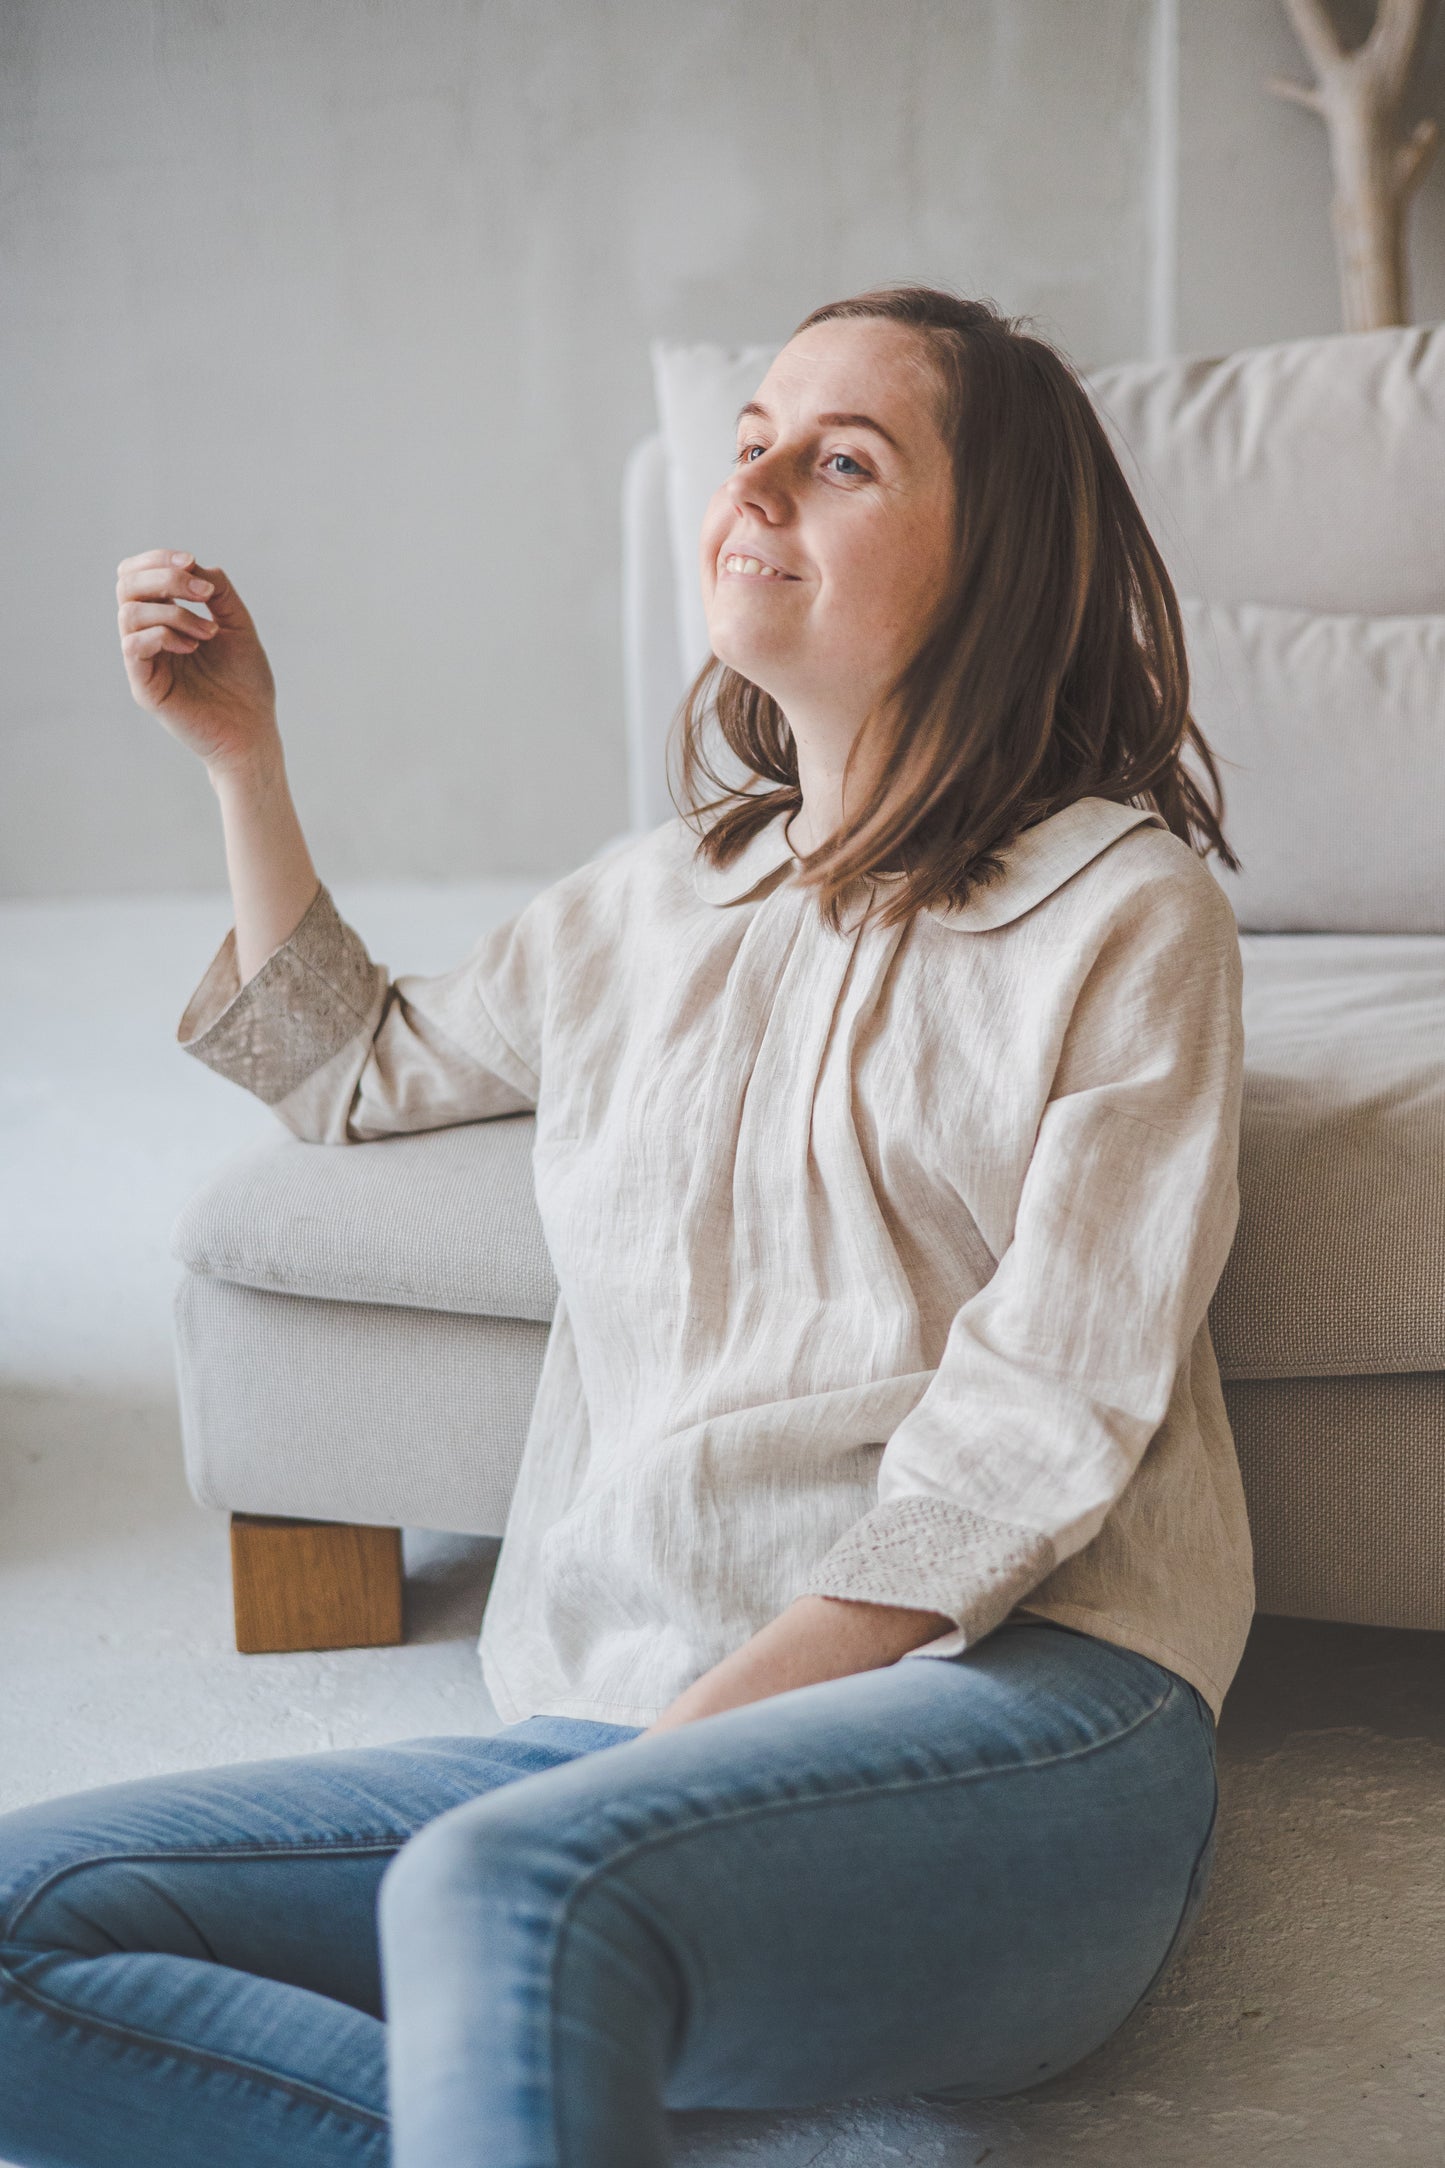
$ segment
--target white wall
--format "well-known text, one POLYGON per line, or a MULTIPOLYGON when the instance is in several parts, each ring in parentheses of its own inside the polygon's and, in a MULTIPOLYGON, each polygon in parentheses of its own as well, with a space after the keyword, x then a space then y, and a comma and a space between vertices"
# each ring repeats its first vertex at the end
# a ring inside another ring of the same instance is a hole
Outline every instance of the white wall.
MULTIPOLYGON (((183 546, 227 567, 258 619, 276 670, 297 795, 326 875, 488 876, 559 869, 624 824, 616 529, 621 462, 650 421, 649 337, 779 338, 815 302, 882 277, 935 277, 1035 314, 1086 366, 1144 351, 1158 332, 1161 264, 1176 287, 1174 341, 1188 347, 1334 327, 1322 129, 1264 95, 1256 78, 1293 57, 1270 0, 1179 0, 1179 129, 1160 132, 1156 31, 1163 0, 469 0, 11 0, 0 12, 0 199, 6 203, 0 542, 5 778, 0 794, 0 888, 15 894, 209 885, 221 872, 212 801, 196 766, 129 702, 115 644, 113 574, 119 556, 150 546, 183 546), (1178 178, 1177 242, 1158 222, 1161 171, 1178 178)), ((1421 303, 1441 313, 1442 195, 1439 175, 1417 229, 1421 303)))
POLYGON ((328 874, 474 875, 560 867, 624 824, 616 513, 622 460, 651 417, 646 344, 653 334, 780 338, 810 305, 883 275, 943 276, 1037 309, 1091 358, 1129 351, 1145 276, 1140 185, 1149 0, 1088 0, 1089 39, 1069 38, 1079 0, 999 0, 992 6, 868 0, 367 0, 11 0, 3 18, 4 188, 11 204, 9 450, 2 522, 7 768, 0 847, 12 893, 203 884, 220 870, 205 779, 129 700, 115 648, 113 574, 120 556, 152 545, 186 547, 229 568, 273 657, 302 809, 328 874))

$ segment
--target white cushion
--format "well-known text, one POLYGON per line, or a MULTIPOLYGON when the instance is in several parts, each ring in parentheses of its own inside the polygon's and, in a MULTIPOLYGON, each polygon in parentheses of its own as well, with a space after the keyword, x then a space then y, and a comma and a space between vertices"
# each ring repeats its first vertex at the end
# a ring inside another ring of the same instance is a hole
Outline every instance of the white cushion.
POLYGON ((257 1290, 360 1304, 410 1307, 547 1323, 555 1307, 558 1289, 536 1210, 532 1170, 533 1117, 526 1115, 487 1120, 344 1147, 303 1143, 279 1133, 229 1160, 188 1204, 176 1223, 172 1248, 193 1275, 242 1284, 257 1290))
POLYGON ((1182 602, 1191 665, 1193 713, 1221 765, 1227 837, 1243 864, 1237 876, 1209 860, 1244 929, 1264 932, 1445 934, 1445 616, 1381 617, 1307 612, 1249 604, 1232 607, 1185 598, 1182 602))
POLYGON ((675 815, 668 785, 668 739, 685 683, 679 646, 676 577, 667 499, 668 479, 665 445, 659 432, 635 444, 624 469, 621 580, 624 700, 629 781, 629 809, 634 829, 645 830, 675 815))
POLYGON ((1440 514, 1445 497, 1445 325, 1295 340, 1221 357, 1127 364, 1095 372, 1088 383, 1122 447, 1125 468, 1180 590, 1220 601, 1269 603, 1317 610, 1401 614, 1445 611, 1445 552, 1440 514))

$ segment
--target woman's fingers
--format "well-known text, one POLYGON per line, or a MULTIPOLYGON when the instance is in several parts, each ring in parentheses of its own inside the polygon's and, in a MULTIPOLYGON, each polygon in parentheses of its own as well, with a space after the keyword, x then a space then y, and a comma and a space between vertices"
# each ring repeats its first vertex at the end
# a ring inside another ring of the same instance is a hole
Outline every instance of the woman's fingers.
POLYGON ((117 569, 117 599, 120 604, 139 599, 182 599, 201 602, 229 629, 255 631, 247 610, 221 567, 200 565, 190 553, 150 551, 122 560, 117 569))
POLYGON ((194 562, 194 553, 168 550, 154 549, 131 555, 119 562, 118 576, 123 577, 133 570, 164 565, 185 566, 194 562))
POLYGON ((118 626, 122 656, 133 695, 141 706, 160 712, 167 728, 208 762, 237 755, 275 735, 274 683, 266 655, 242 600, 220 567, 199 565, 192 553, 149 549, 121 561, 117 568, 118 626), (177 666, 180 659, 196 659, 196 669, 181 671, 177 666), (198 661, 203 648, 211 652, 204 666, 198 661))
POLYGON ((178 604, 158 603, 133 600, 122 603, 118 611, 118 620, 122 633, 132 632, 147 626, 165 624, 176 628, 189 637, 204 640, 213 637, 220 629, 213 619, 204 618, 178 604))
POLYGON ((117 570, 117 600, 122 603, 139 598, 186 595, 205 601, 215 590, 215 581, 209 578, 193 563, 179 567, 168 562, 152 565, 139 564, 136 560, 126 560, 117 570))
POLYGON ((196 651, 201 642, 185 636, 166 625, 154 625, 123 634, 120 642, 123 656, 130 661, 146 660, 165 650, 189 655, 196 651))
POLYGON ((155 582, 175 581, 182 584, 190 576, 205 577, 205 573, 196 563, 194 553, 159 550, 150 550, 122 559, 117 568, 117 588, 126 592, 155 592, 155 582))

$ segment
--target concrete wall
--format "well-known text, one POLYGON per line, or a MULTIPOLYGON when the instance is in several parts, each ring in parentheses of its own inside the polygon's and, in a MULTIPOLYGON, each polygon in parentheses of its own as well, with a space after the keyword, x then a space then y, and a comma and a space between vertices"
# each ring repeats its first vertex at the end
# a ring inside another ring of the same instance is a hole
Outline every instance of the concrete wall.
MULTIPOLYGON (((226 566, 255 614, 275 667, 297 795, 326 875, 472 876, 560 869, 624 824, 616 496, 627 446, 650 425, 650 337, 779 338, 817 300, 883 277, 936 277, 1033 313, 1086 365, 1145 351, 1333 328, 1322 129, 1261 93, 1259 75, 1294 58, 1267 0, 663 0, 54 0, 12 0, 0 13, 0 199, 6 203, 0 566, 4 637, 0 889, 25 894, 210 885, 221 873, 214 809, 201 772, 128 697, 115 644, 113 570, 124 553, 181 546, 226 566)), ((1417 229, 1421 304, 1440 313, 1445 198, 1438 175, 1417 229)))

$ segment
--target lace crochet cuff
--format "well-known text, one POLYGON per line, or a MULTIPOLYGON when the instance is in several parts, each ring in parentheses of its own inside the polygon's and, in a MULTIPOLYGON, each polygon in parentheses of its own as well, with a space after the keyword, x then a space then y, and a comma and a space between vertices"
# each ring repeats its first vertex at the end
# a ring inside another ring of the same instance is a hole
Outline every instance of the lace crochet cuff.
POLYGON ((176 1034, 182 1049, 274 1106, 368 1027, 381 975, 358 935, 340 918, 324 884, 294 931, 244 986, 240 986, 232 929, 187 1006, 176 1034))
POLYGON ((984 1637, 1044 1578, 1056 1562, 1054 1546, 1046 1536, 1021 1527, 988 1519, 953 1501, 931 1494, 915 1494, 886 1501, 847 1530, 810 1576, 803 1592, 936 1612, 953 1620, 969 1646, 984 1637))

